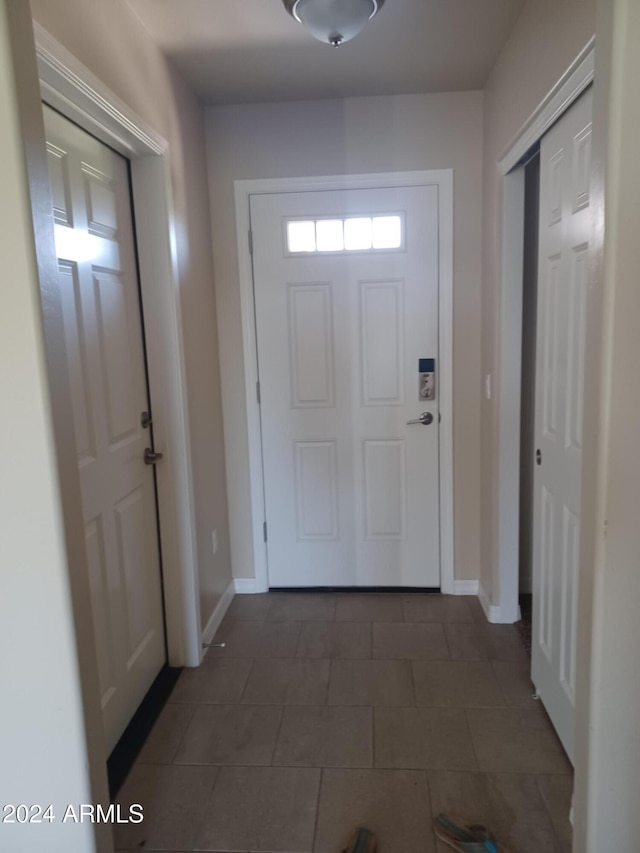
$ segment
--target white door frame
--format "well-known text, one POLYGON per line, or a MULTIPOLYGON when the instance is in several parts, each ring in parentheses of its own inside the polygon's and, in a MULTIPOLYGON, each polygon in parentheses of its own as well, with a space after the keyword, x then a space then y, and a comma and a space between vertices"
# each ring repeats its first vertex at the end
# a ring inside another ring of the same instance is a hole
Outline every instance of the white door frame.
POLYGON ((156 470, 157 477, 168 655, 171 666, 198 666, 201 661, 201 642, 197 555, 194 515, 191 457, 181 316, 177 275, 173 208, 168 144, 150 128, 94 75, 36 22, 34 28, 42 100, 85 130, 126 157, 131 163, 132 189, 136 213, 136 232, 145 327, 146 346, 156 449, 164 452, 166 459, 156 470))
POLYGON ((256 325, 250 240, 250 196, 259 194, 366 189, 412 186, 434 186, 438 188, 439 248, 439 399, 441 416, 439 450, 440 480, 440 522, 441 592, 454 594, 453 439, 453 170, 428 171, 256 180, 239 180, 234 182, 238 244, 245 387, 248 427, 248 449, 251 501, 251 527, 253 534, 253 564, 255 580, 236 584, 236 592, 264 592, 268 590, 267 550, 264 535, 265 508, 260 413, 257 396, 258 369, 257 360, 256 325))
POLYGON ((529 151, 593 81, 594 69, 595 39, 591 39, 582 51, 522 127, 499 161, 499 168, 503 178, 502 199, 500 300, 499 306, 498 393, 498 506, 497 565, 494 576, 493 588, 498 591, 490 602, 482 590, 480 597, 490 622, 513 623, 519 619, 519 550, 521 386, 522 309, 523 289, 525 200, 524 187, 525 174, 524 167, 529 151))

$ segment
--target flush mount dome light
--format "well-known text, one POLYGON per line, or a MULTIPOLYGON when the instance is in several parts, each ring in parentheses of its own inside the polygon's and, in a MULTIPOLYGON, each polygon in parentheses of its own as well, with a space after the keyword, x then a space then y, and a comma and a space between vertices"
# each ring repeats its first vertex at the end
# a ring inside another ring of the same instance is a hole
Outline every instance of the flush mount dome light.
POLYGON ((283 0, 286 9, 315 39, 336 47, 352 39, 359 34, 384 4, 385 0, 283 0))

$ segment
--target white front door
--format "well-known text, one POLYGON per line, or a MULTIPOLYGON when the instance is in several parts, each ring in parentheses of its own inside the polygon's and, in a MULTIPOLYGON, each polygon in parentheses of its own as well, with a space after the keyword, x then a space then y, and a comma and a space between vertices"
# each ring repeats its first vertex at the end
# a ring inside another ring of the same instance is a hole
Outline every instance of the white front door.
POLYGON ((266 508, 269 583, 271 587, 440 587, 439 495, 439 413, 437 380, 426 387, 420 373, 438 374, 438 192, 436 186, 415 187, 255 195, 251 197, 251 214, 266 508), (426 424, 407 424, 424 413, 426 424))
POLYGON ((65 341, 71 388, 76 447, 80 479, 106 749, 110 753, 166 660, 153 467, 144 464, 144 449, 151 446, 150 431, 141 425, 141 414, 149 410, 127 160, 45 106, 45 124, 65 329, 65 341))
POLYGON ((585 330, 589 243, 591 228, 590 197, 590 163, 592 100, 590 91, 577 102, 541 141, 541 185, 537 335, 535 442, 537 456, 534 477, 533 606, 532 678, 569 756, 573 756, 576 665, 576 627, 580 558, 579 547, 580 529, 585 330))

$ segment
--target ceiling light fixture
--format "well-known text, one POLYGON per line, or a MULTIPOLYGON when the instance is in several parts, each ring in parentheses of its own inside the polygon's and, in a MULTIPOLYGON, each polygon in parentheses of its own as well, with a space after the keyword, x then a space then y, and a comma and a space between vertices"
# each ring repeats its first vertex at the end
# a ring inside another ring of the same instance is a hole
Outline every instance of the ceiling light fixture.
POLYGON ((384 4, 385 0, 282 0, 286 9, 315 39, 336 47, 352 39, 359 34, 384 4))

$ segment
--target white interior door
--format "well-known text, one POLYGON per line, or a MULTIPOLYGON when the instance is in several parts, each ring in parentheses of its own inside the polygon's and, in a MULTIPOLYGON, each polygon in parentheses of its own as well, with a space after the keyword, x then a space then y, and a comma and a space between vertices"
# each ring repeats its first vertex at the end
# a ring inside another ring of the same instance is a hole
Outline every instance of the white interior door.
POLYGON ((256 195, 251 197, 251 213, 267 526, 270 587, 440 587, 439 495, 439 414, 437 382, 425 390, 419 371, 438 373, 438 194, 436 186, 256 195), (427 424, 407 424, 425 412, 427 424))
POLYGON ((580 559, 579 549, 580 529, 585 325, 588 255, 591 228, 590 209, 590 164, 592 97, 588 91, 545 136, 541 146, 539 276, 538 294, 535 441, 538 457, 534 477, 533 580, 533 619, 532 678, 570 758, 573 754, 576 663, 576 625, 580 559))
POLYGON ((145 448, 151 445, 150 432, 141 425, 141 413, 149 410, 131 208, 131 198, 127 164, 124 158, 45 106, 45 120, 66 341, 82 499, 106 747, 110 753, 165 661, 165 643, 153 468, 143 462, 145 448))

